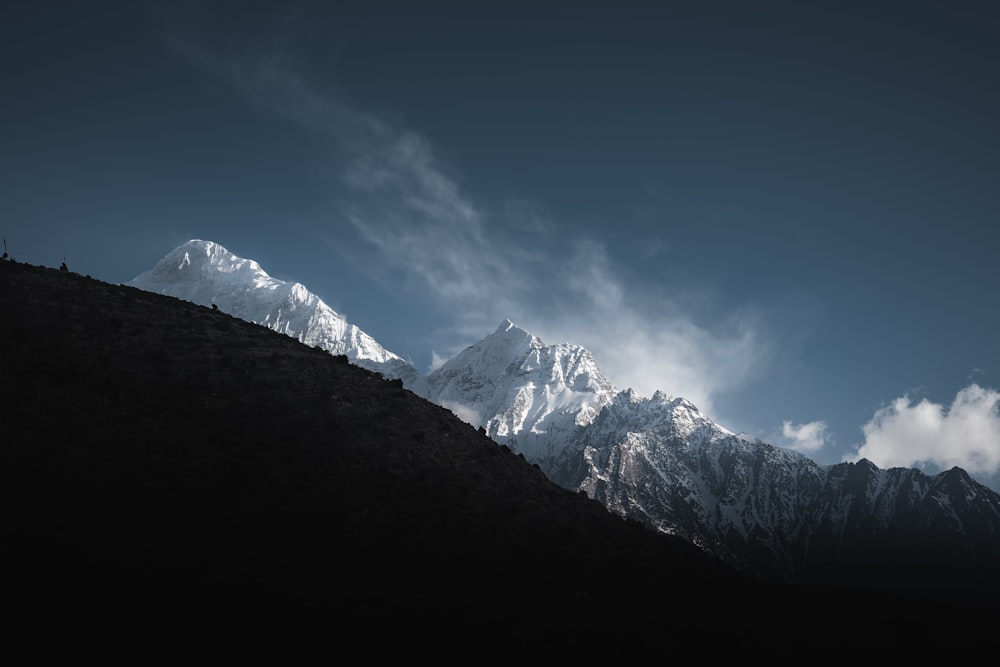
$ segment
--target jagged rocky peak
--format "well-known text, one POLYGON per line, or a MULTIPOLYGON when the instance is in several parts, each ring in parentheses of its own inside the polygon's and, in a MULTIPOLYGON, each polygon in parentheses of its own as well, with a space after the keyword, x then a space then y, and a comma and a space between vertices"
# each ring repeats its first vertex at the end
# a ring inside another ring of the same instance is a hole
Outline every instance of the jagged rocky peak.
POLYGON ((654 403, 660 397, 661 402, 668 410, 678 430, 690 433, 701 429, 705 429, 717 431, 724 435, 734 435, 731 431, 721 426, 701 411, 691 402, 685 398, 667 396, 661 392, 655 392, 653 399, 654 403))
POLYGON ((614 387, 601 372, 590 352, 581 346, 568 344, 547 345, 506 318, 493 333, 467 348, 428 376, 432 398, 452 398, 459 393, 464 401, 477 403, 515 397, 526 391, 537 395, 533 405, 544 412, 573 410, 599 394, 605 404, 615 392, 614 387))
POLYGON ((614 397, 615 389, 600 370, 589 351, 576 344, 547 345, 506 318, 494 332, 464 350, 428 376, 429 395, 432 400, 451 409, 471 423, 485 427, 490 436, 529 456, 540 458, 556 457, 569 443, 576 428, 591 422, 614 397))
POLYGON ((490 338, 498 336, 502 337, 506 335, 510 338, 515 339, 529 338, 534 341, 538 341, 537 337, 531 335, 530 333, 514 324, 508 317, 500 324, 494 333, 490 338))
POLYGON ((548 345, 509 319, 426 377, 324 304, 301 285, 270 278, 256 262, 239 258, 213 242, 193 240, 175 249, 152 270, 136 278, 131 285, 217 307, 332 352, 346 354, 358 364, 402 380, 411 390, 445 407, 537 465, 552 481, 574 491, 582 490, 616 513, 642 520, 655 529, 685 538, 733 565, 761 575, 793 580, 835 571, 843 564, 909 563, 913 568, 924 565, 911 554, 947 545, 948 562, 976 565, 968 556, 978 554, 987 564, 1000 561, 1000 495, 978 484, 959 468, 930 477, 915 469, 880 469, 868 460, 823 466, 800 454, 721 427, 688 400, 659 391, 647 398, 630 389, 619 392, 604 375, 587 348, 567 343, 548 345))
POLYGON ((636 432, 645 431, 654 431, 662 435, 689 438, 697 434, 702 438, 710 439, 733 435, 730 431, 719 425, 701 411, 691 402, 685 398, 673 396, 658 390, 649 398, 644 397, 630 388, 618 393, 605 412, 601 416, 602 428, 611 428, 636 432))
POLYGON ((667 410, 677 417, 699 422, 715 423, 706 415, 693 403, 686 398, 669 395, 660 390, 656 390, 649 400, 650 403, 659 407, 667 410))
POLYGON ((439 369, 438 375, 445 375, 448 371, 440 372, 447 366, 456 367, 474 365, 474 369, 481 374, 487 374, 497 377, 517 370, 510 365, 518 364, 533 350, 541 349, 543 345, 541 341, 507 319, 490 335, 464 350, 452 360, 439 369))

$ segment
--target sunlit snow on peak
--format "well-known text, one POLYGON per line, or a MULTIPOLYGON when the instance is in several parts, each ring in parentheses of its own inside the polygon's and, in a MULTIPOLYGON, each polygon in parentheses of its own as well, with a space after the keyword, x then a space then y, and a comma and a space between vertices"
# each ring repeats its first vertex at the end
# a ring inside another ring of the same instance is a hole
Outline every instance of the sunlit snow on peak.
POLYGON ((262 325, 334 354, 344 354, 354 362, 390 377, 400 377, 415 393, 426 395, 425 379, 411 365, 379 344, 369 335, 350 323, 301 284, 278 280, 267 274, 257 262, 239 257, 217 243, 195 239, 176 248, 150 270, 138 276, 127 284, 141 289, 172 296, 205 306, 213 305, 232 316, 262 325))

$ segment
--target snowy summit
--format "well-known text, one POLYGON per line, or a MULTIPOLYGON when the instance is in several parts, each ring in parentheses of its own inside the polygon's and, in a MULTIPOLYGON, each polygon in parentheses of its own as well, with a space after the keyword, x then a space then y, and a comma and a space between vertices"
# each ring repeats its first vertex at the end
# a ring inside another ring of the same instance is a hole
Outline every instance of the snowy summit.
POLYGON ((180 246, 129 285, 218 308, 234 316, 260 324, 404 382, 410 390, 446 408, 536 465, 557 485, 585 493, 615 513, 692 542, 725 561, 756 574, 790 580, 837 568, 843 562, 862 562, 887 556, 922 567, 922 555, 911 548, 914 540, 931 540, 959 553, 1000 553, 1000 495, 978 484, 959 468, 931 477, 913 468, 883 470, 866 461, 823 466, 801 454, 723 429, 688 400, 658 391, 649 398, 612 386, 586 348, 570 344, 547 345, 509 320, 425 377, 322 302, 301 285, 271 278, 255 261, 239 258, 213 242, 194 240, 180 246))
POLYGON ((269 276, 256 261, 238 257, 217 243, 194 239, 183 244, 168 254, 151 269, 128 282, 129 286, 175 297, 205 306, 213 306, 235 317, 262 325, 333 354, 345 354, 352 362, 392 378, 401 378, 415 393, 424 394, 424 379, 411 364, 384 348, 369 335, 348 321, 299 283, 282 281, 269 276))

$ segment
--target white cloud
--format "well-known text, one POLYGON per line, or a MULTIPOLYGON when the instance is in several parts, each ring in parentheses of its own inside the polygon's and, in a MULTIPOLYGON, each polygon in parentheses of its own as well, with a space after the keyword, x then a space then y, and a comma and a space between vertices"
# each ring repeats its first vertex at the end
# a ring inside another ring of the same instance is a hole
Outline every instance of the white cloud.
POLYGON ((566 341, 583 345, 592 351, 598 363, 612 381, 621 388, 631 387, 646 397, 658 389, 688 399, 704 412, 714 414, 714 398, 720 393, 738 388, 754 374, 765 361, 769 346, 761 334, 756 315, 750 312, 734 313, 714 328, 701 327, 670 297, 624 282, 601 244, 591 241, 578 241, 574 252, 562 266, 559 281, 564 297, 557 308, 536 314, 536 333, 549 343, 566 341))
POLYGON ((494 215, 479 208, 437 164, 430 143, 405 130, 380 124, 381 132, 372 135, 368 151, 344 172, 344 179, 360 196, 353 198, 345 214, 363 238, 388 262, 405 272, 424 288, 422 293, 440 305, 439 311, 452 314, 451 331, 442 333, 462 343, 450 346, 459 349, 492 331, 503 318, 510 317, 550 344, 568 342, 588 346, 611 381, 622 388, 630 387, 647 397, 658 389, 683 396, 711 415, 716 394, 738 388, 759 366, 766 350, 752 315, 736 314, 714 331, 696 324, 668 297, 652 295, 623 281, 602 244, 587 238, 566 239, 559 243, 561 254, 545 256, 539 250, 554 231, 551 222, 542 218, 537 207, 525 204, 508 205, 494 215), (531 224, 531 236, 503 234, 504 230, 522 231, 531 224))
POLYGON ((958 392, 950 407, 923 399, 915 403, 907 396, 897 398, 889 405, 877 411, 871 420, 862 427, 866 440, 847 460, 867 459, 881 467, 911 467, 929 464, 942 469, 958 466, 973 474, 996 474, 1000 469, 1000 391, 971 384, 958 392))
POLYGON ((431 350, 431 363, 429 368, 429 372, 433 372, 442 366, 447 362, 449 358, 444 356, 439 355, 435 350, 431 350))
MULTIPOLYGON (((296 60, 288 55, 221 56, 201 47, 198 42, 176 32, 172 40, 175 50, 195 64, 221 77, 245 95, 259 111, 289 121, 315 136, 328 140, 337 150, 340 166, 336 175, 348 194, 337 199, 343 215, 356 231, 389 262, 424 284, 431 295, 451 303, 489 300, 507 311, 531 289, 512 269, 526 254, 513 246, 497 247, 484 227, 484 215, 472 201, 462 193, 455 178, 439 166, 429 141, 390 119, 362 111, 344 102, 334 89, 304 75, 296 66, 296 60)), ((464 310, 461 318, 477 330, 494 323, 494 315, 482 321, 464 310)), ((524 224, 526 214, 519 210, 519 222, 524 224)))
POLYGON ((816 452, 829 442, 830 436, 827 430, 828 426, 826 421, 820 420, 797 425, 787 420, 783 422, 782 436, 791 442, 787 443, 788 448, 805 453, 810 452, 816 452))
MULTIPOLYGON (((315 85, 290 66, 291 58, 213 59, 195 51, 199 63, 225 76, 261 110, 285 119, 336 146, 343 160, 338 176, 348 195, 341 201, 343 216, 387 264, 409 276, 408 287, 416 286, 449 319, 437 333, 439 349, 460 349, 494 330, 507 316, 550 344, 568 342, 586 346, 613 383, 648 396, 659 389, 688 399, 710 415, 717 394, 737 389, 762 366, 769 350, 754 312, 735 313, 711 328, 697 323, 679 306, 680 300, 655 289, 626 282, 601 243, 582 237, 558 237, 558 226, 538 203, 510 198, 498 211, 483 210, 438 161, 429 141, 397 123, 347 105, 331 88, 315 85)), ((434 352, 431 367, 437 367, 444 359, 434 352)))

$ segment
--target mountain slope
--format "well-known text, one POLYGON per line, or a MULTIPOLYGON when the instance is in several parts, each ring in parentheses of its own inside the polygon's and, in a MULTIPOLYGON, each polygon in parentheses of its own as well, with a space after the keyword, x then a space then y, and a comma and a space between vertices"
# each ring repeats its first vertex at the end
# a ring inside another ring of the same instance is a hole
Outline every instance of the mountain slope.
POLYGON ((261 639, 289 626, 317 628, 323 641, 390 632, 396 637, 449 632, 510 646, 550 641, 566 650, 567 634, 610 610, 632 609, 628 626, 609 624, 603 634, 608 640, 657 641, 697 629, 696 619, 672 618, 669 605, 693 605, 705 595, 741 606, 745 600, 772 600, 780 608, 814 594, 758 586, 682 541, 657 535, 546 479, 538 469, 446 411, 373 372, 273 331, 185 301, 47 269, 0 262, 0 350, 5 380, 0 387, 0 506, 4 507, 0 561, 10 576, 4 588, 5 605, 19 611, 6 627, 34 633, 121 633, 159 630, 172 641, 184 640, 177 624, 259 630, 261 639))
MULTIPOLYGON (((799 454, 723 429, 688 401, 658 392, 648 399, 614 387, 585 348, 568 344, 548 345, 506 319, 493 333, 461 352, 423 380, 408 380, 409 386, 540 467, 547 477, 567 490, 582 491, 617 514, 641 522, 662 533, 681 537, 743 571, 771 580, 875 587, 894 591, 933 587, 952 596, 974 597, 983 585, 1000 587, 1000 496, 956 470, 931 478, 916 470, 880 470, 866 461, 825 467, 799 454)), ((192 295, 207 303, 220 298, 235 312, 258 291, 271 289, 266 279, 258 288, 255 265, 243 270, 251 279, 219 279, 241 261, 210 243, 193 242, 195 250, 209 254, 208 279, 191 270, 190 252, 175 251, 163 262, 157 283, 163 291, 192 295), (211 258, 212 252, 223 253, 223 260, 211 258)), ((280 314, 262 322, 284 321, 283 332, 303 339, 307 321, 281 318, 280 314)))
POLYGON ((957 469, 931 477, 915 469, 879 469, 868 461, 822 466, 799 454, 719 430, 685 406, 655 397, 615 403, 581 436, 584 446, 575 469, 552 472, 552 477, 568 488, 582 488, 614 511, 692 541, 729 562, 764 576, 789 580, 836 581, 850 580, 881 586, 950 586, 955 595, 973 594, 990 579, 995 584, 1000 547, 1000 496, 957 469), (960 565, 965 576, 953 569, 960 565))
POLYGON ((932 477, 911 469, 880 470, 868 461, 823 466, 797 453, 725 430, 687 401, 658 392, 646 399, 629 390, 616 392, 584 349, 568 345, 548 346, 506 320, 494 333, 466 349, 428 377, 431 399, 477 417, 489 436, 536 462, 551 480, 568 489, 583 491, 616 513, 642 522, 664 533, 680 536, 737 567, 767 579, 876 587, 888 590, 934 589, 937 595, 967 598, 978 596, 983 588, 1000 589, 1000 496, 957 469, 932 477))
MULTIPOLYGON (((557 650, 563 657, 637 659, 675 645, 709 646, 725 637, 715 654, 756 648, 814 648, 817 624, 849 623, 878 632, 844 632, 837 645, 900 647, 899 641, 951 645, 953 633, 967 629, 983 610, 861 591, 766 584, 743 577, 684 541, 657 534, 549 481, 533 466, 445 410, 371 371, 272 331, 192 303, 58 271, 0 261, 0 351, 5 380, 0 386, 0 531, 0 564, 8 574, 4 589, 7 647, 76 655, 88 647, 133 656, 153 650, 221 649, 226 655, 259 654, 269 643, 286 651, 363 639, 394 643, 386 650, 468 656, 469 647, 522 656, 525 649, 557 650)), ((967 479, 955 474, 941 483, 968 492, 967 479)))
POLYGON ((421 395, 426 393, 424 378, 411 364, 384 348, 370 336, 352 324, 300 284, 278 280, 268 275, 257 262, 235 256, 223 247, 211 241, 191 240, 173 250, 148 271, 136 277, 126 284, 144 290, 176 297, 204 306, 214 305, 224 312, 247 321, 257 323, 333 354, 344 354, 354 363, 392 378, 402 379, 409 389, 421 395))

